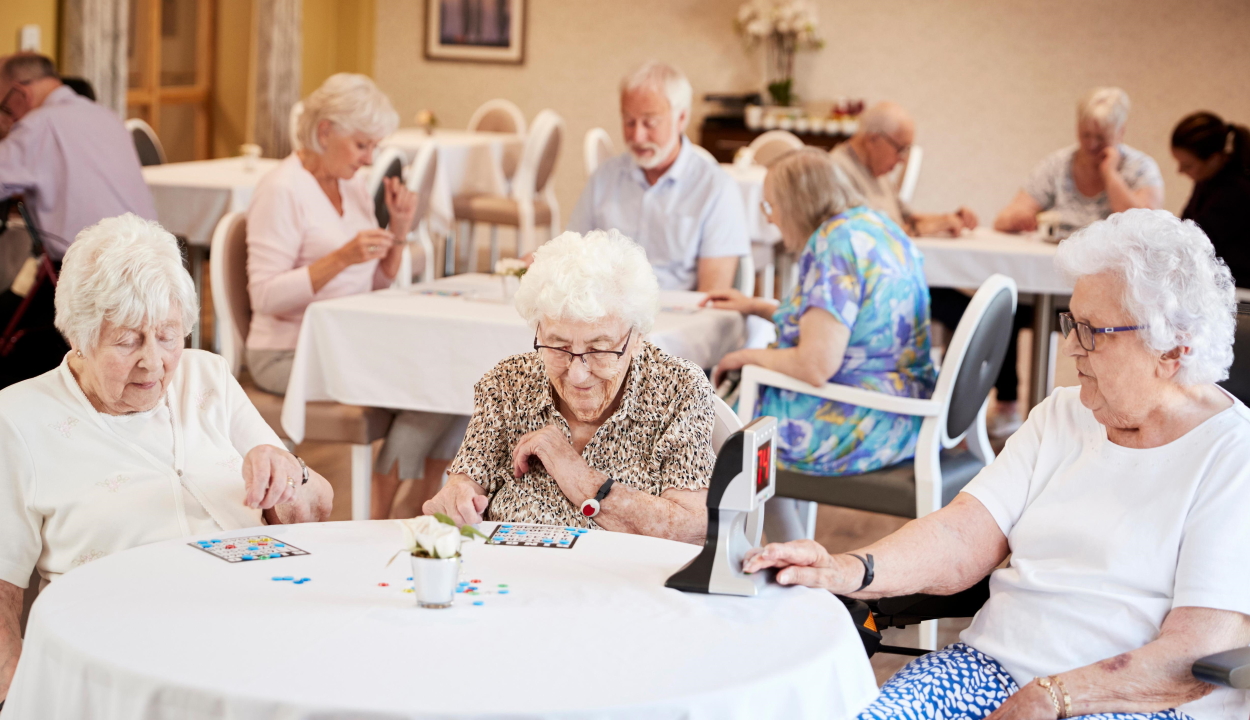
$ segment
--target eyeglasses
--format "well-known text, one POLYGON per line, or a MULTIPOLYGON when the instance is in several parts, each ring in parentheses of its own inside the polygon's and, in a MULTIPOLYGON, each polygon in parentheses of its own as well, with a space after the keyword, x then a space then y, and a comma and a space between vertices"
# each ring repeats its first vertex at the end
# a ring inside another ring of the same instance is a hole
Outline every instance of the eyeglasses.
POLYGON ((627 335, 624 346, 621 350, 595 350, 579 353, 575 353, 559 348, 539 344, 536 333, 533 348, 539 352, 544 363, 549 367, 555 370, 560 370, 568 367, 574 359, 581 359, 584 365, 593 372, 611 369, 627 351, 632 334, 632 328, 627 335))
POLYGON ((1086 323, 1076 321, 1070 312, 1059 313, 1061 331, 1064 338, 1068 337, 1074 328, 1077 332, 1077 339, 1082 348, 1091 352, 1095 350, 1095 336, 1102 334, 1107 334, 1145 329, 1148 326, 1142 325, 1096 328, 1086 323))
POLYGON ((907 155, 912 147, 911 144, 900 144, 887 134, 883 133, 879 133, 879 136, 886 140, 891 145, 898 155, 903 156, 907 155))

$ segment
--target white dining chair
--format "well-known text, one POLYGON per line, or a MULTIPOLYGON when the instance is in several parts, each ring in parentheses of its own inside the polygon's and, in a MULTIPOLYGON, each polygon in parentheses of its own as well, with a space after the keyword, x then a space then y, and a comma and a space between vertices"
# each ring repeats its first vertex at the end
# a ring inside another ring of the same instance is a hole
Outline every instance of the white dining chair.
POLYGON ((389 223, 389 213, 385 203, 384 178, 393 177, 403 178, 406 161, 406 156, 403 151, 395 147, 386 147, 379 150, 369 170, 369 174, 366 186, 370 197, 374 200, 375 214, 380 228, 386 228, 389 223))
POLYGON ((131 136, 142 167, 165 164, 167 159, 162 143, 151 126, 141 119, 133 118, 125 121, 124 126, 131 136))
MULTIPOLYGON (((437 171, 438 155, 436 146, 432 143, 422 145, 409 169, 406 185, 408 189, 417 194, 417 206, 412 228, 405 251, 405 264, 400 273, 401 278, 416 279, 419 274, 419 282, 431 282, 434 278, 435 258, 432 241, 429 231, 429 216, 430 202, 437 171)), ((448 246, 447 252, 454 257, 454 250, 448 246)))
POLYGON ((804 147, 802 140, 792 133, 785 130, 770 130, 756 137, 748 146, 753 162, 758 165, 766 166, 786 153, 804 147))
POLYGON ((289 140, 292 151, 299 151, 302 147, 298 131, 300 119, 303 113, 304 106, 302 100, 296 102, 291 108, 288 123, 289 140))
POLYGON ((474 132, 493 132, 524 135, 527 129, 527 125, 524 115, 518 106, 509 100, 498 98, 486 102, 479 106, 470 119, 467 129, 474 132))
POLYGON ((902 172, 897 190, 899 200, 904 203, 910 203, 914 195, 920 172, 923 159, 923 151, 920 146, 912 145, 910 149, 902 172))
POLYGON ((510 195, 469 194, 454 196, 453 203, 456 221, 468 226, 464 241, 456 244, 467 253, 466 266, 473 270, 477 264, 475 228, 478 223, 490 224, 490 272, 499 261, 498 226, 517 227, 517 256, 523 256, 537 248, 536 226, 546 226, 550 238, 560 232, 559 210, 553 180, 564 128, 564 120, 552 110, 546 108, 536 116, 526 139, 510 195))
MULTIPOLYGON (((283 397, 263 390, 256 386, 245 373, 245 349, 252 313, 247 274, 247 225, 245 213, 229 213, 218 222, 211 241, 210 269, 213 306, 221 344, 221 353, 251 402, 270 426, 286 444, 291 444, 281 424, 283 397)), ((390 412, 377 408, 342 404, 330 401, 315 401, 306 403, 306 441, 346 443, 351 445, 352 520, 370 519, 373 453, 371 443, 385 437, 393 418, 390 412)))
POLYGON ((584 138, 583 147, 584 168, 588 178, 594 174, 600 164, 615 154, 614 144, 608 132, 602 128, 596 127, 587 131, 584 138))

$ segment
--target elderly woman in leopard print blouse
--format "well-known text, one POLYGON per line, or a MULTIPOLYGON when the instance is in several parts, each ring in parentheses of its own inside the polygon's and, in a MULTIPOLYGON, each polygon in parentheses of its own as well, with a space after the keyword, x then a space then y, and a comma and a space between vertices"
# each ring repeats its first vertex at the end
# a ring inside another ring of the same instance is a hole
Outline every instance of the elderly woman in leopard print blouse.
POLYGON ((538 249, 516 295, 516 307, 535 330, 535 351, 505 359, 477 383, 474 412, 459 453, 451 465, 449 483, 423 507, 427 514, 443 512, 462 524, 491 520, 599 528, 701 543, 706 532, 706 494, 714 459, 711 442, 714 420, 713 389, 700 367, 662 351, 645 340, 659 306, 658 283, 642 249, 615 230, 564 234, 538 249))

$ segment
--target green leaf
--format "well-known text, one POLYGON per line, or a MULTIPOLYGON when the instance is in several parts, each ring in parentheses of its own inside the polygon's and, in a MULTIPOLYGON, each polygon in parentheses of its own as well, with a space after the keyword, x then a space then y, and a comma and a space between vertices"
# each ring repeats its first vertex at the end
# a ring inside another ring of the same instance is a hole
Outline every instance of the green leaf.
POLYGON ((461 535, 465 537, 472 538, 475 536, 480 537, 483 539, 487 539, 487 537, 475 528, 466 524, 460 528, 461 535))
POLYGON ((439 522, 455 527, 456 525, 454 521, 448 516, 444 514, 440 513, 435 513, 434 516, 439 522))

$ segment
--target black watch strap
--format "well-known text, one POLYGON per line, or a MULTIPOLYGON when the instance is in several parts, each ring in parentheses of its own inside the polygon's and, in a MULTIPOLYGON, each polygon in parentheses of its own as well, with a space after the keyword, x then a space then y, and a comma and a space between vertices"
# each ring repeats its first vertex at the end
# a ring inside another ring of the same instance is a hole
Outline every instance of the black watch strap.
POLYGON ((594 499, 599 502, 602 502, 608 495, 615 481, 610 475, 600 488, 594 499))
POLYGON ((873 555, 867 553, 866 557, 851 553, 847 554, 857 559, 864 565, 864 573, 862 583, 854 592, 858 592, 868 587, 874 581, 874 560, 873 555))

